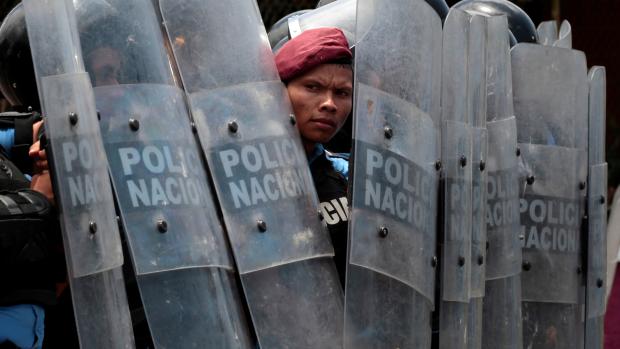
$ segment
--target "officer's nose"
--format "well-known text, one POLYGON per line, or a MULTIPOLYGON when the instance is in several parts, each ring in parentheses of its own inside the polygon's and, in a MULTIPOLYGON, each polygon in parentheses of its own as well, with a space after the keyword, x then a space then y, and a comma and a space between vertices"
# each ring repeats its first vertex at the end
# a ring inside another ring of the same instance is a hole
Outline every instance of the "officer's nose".
POLYGON ((331 92, 327 92, 324 96, 324 97, 320 106, 320 110, 322 111, 331 112, 336 112, 338 108, 334 100, 333 95, 331 92))

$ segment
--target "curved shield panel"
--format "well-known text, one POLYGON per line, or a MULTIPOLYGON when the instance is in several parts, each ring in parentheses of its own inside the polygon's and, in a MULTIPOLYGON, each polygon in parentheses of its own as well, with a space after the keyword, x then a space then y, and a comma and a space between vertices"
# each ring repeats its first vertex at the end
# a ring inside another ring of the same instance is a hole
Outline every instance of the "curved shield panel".
POLYGON ((349 265, 347 269, 345 316, 345 348, 398 347, 428 347, 430 343, 430 313, 434 300, 434 291, 437 194, 437 171, 435 164, 439 155, 438 131, 440 87, 441 21, 432 8, 422 1, 358 1, 355 66, 354 133, 354 162, 349 250, 349 265))
POLYGON ((95 105, 90 82, 82 63, 72 2, 68 1, 51 1, 45 2, 25 0, 24 7, 27 27, 41 104, 46 118, 45 128, 49 142, 47 152, 54 184, 55 197, 59 210, 77 330, 80 346, 92 348, 130 348, 135 346, 121 268, 123 258, 114 205, 101 138, 97 123, 95 105))
POLYGON ((138 275, 177 269, 200 267, 220 267, 232 269, 232 265, 217 217, 198 146, 194 139, 186 109, 183 91, 173 86, 156 84, 124 84, 95 87, 94 91, 101 118, 100 123, 125 229, 132 252, 132 259, 138 275))
POLYGON ((357 0, 342 0, 336 1, 296 17, 289 19, 289 29, 291 37, 295 37, 305 30, 326 27, 337 27, 343 31, 351 47, 356 43, 355 30, 356 32, 356 10, 357 0))
POLYGON ((487 192, 487 234, 489 246, 487 253, 486 280, 491 280, 516 275, 521 271, 521 255, 519 235, 519 181, 517 167, 521 152, 517 147, 517 136, 516 121, 514 117, 487 123, 489 140, 487 192))
POLYGON ((249 0, 237 1, 168 0, 159 2, 163 19, 186 91, 189 95, 189 103, 203 150, 207 158, 250 311, 261 347, 313 347, 315 341, 329 348, 342 346, 342 295, 332 257, 334 253, 329 236, 319 217, 317 196, 285 87, 280 80, 256 2, 249 0), (299 328, 290 322, 291 309, 296 309, 296 324, 303 323, 299 328))
POLYGON ((211 345, 218 347, 245 348, 253 345, 234 282, 233 269, 223 230, 220 224, 197 142, 193 133, 183 91, 177 87, 173 70, 155 8, 151 1, 97 0, 76 0, 76 12, 86 68, 92 79, 102 132, 119 209, 151 335, 156 346, 196 348, 211 345))
POLYGON ((71 3, 66 1, 55 1, 40 6, 29 2, 24 3, 29 38, 43 113, 46 117, 46 129, 50 143, 56 194, 65 238, 69 270, 74 277, 84 276, 121 266, 123 261, 110 184, 108 179, 106 162, 97 123, 95 107, 88 77, 83 71, 79 44, 75 27, 75 17, 71 3), (49 32, 59 33, 50 41, 49 32), (48 22, 47 18, 58 18, 48 22))
POLYGON ((512 49, 513 90, 518 129, 519 146, 521 150, 520 172, 522 179, 520 212, 523 238, 523 267, 522 280, 524 344, 537 346, 548 340, 549 333, 556 332, 558 347, 575 348, 583 346, 583 319, 581 314, 584 301, 582 253, 582 218, 584 213, 587 170, 587 137, 583 137, 583 130, 587 130, 588 86, 585 57, 582 52, 562 48, 528 44, 521 44, 512 49))

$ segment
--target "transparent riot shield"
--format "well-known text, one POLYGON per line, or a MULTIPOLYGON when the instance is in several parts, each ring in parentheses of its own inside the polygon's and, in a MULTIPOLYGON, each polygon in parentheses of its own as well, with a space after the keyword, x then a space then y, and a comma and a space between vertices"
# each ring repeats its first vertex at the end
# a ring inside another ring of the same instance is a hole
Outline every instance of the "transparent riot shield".
POLYGON ((319 218, 317 197, 285 87, 280 80, 256 3, 250 0, 236 1, 160 0, 160 8, 182 78, 203 150, 207 158, 255 330, 261 348, 337 348, 342 346, 342 323, 343 305, 342 292, 332 257, 334 253, 326 230, 319 218))
POLYGON ((505 16, 489 16, 486 23, 487 47, 486 46, 487 72, 486 110, 488 139, 486 224, 487 230, 487 251, 485 267, 485 291, 483 309, 483 325, 482 348, 522 348, 521 311, 521 284, 520 280, 521 262, 521 247, 519 237, 519 196, 517 166, 518 155, 516 121, 513 115, 512 78, 510 63, 508 24, 505 16))
POLYGON ((129 348, 134 346, 134 341, 122 274, 120 270, 123 260, 120 238, 115 217, 114 205, 100 133, 98 128, 93 96, 88 75, 84 72, 75 24, 75 15, 70 1, 28 1, 24 2, 24 10, 43 115, 46 115, 45 128, 49 141, 48 154, 56 201, 59 212, 80 345, 86 348, 129 348), (52 38, 48 37, 51 32, 57 34, 52 38))
POLYGON ((606 300, 607 248, 607 201, 606 197, 607 179, 607 165, 605 161, 605 122, 606 84, 605 67, 592 67, 589 73, 590 88, 589 93, 589 140, 588 145, 589 157, 588 209, 587 262, 586 297, 586 315, 585 348, 603 348, 604 344, 603 339, 604 319, 606 300))
POLYGON ((524 346, 543 347, 549 343, 562 348, 583 348, 584 328, 582 310, 584 301, 582 253, 582 219, 584 211, 587 170, 587 133, 588 83, 585 58, 582 52, 561 48, 532 44, 518 44, 511 52, 515 114, 517 118, 519 147, 521 151, 519 170, 523 179, 520 191, 520 204, 523 256, 522 295, 524 346))
POLYGON ((349 230, 349 264, 347 268, 345 307, 345 348, 429 348, 431 336, 430 318, 434 303, 434 279, 437 260, 435 256, 439 142, 439 114, 441 46, 441 21, 432 8, 422 1, 393 0, 387 1, 363 0, 358 2, 355 66, 354 131, 354 168, 352 180, 352 209, 349 230))
POLYGON ((324 27, 336 27, 341 29, 344 33, 351 47, 356 41, 355 33, 356 27, 356 10, 357 0, 338 0, 316 9, 298 16, 290 18, 288 22, 290 38, 294 38, 305 30, 324 27))
POLYGON ((472 217, 471 249, 470 262, 471 266, 470 283, 470 302, 468 312, 468 320, 467 347, 471 349, 482 348, 483 299, 485 292, 485 283, 487 230, 486 219, 487 195, 487 175, 486 164, 488 160, 488 135, 486 127, 486 76, 487 18, 479 17, 471 20, 470 29, 470 39, 468 53, 468 93, 467 91, 469 119, 472 126, 472 217))
POLYGON ((77 20, 86 68, 92 79, 105 150, 110 167, 117 201, 146 317, 155 347, 167 348, 177 347, 190 348, 215 347, 228 348, 248 348, 253 346, 236 285, 232 262, 210 189, 208 179, 186 106, 184 92, 176 85, 156 11, 151 1, 98 0, 75 0, 77 20))
MULTIPOLYGON (((454 9, 448 13, 444 26, 443 49, 442 103, 442 163, 444 168, 442 181, 443 221, 441 284, 441 294, 439 340, 439 348, 459 348, 476 347, 480 345, 480 327, 475 326, 480 323, 482 308, 476 307, 483 304, 479 301, 470 302, 470 298, 479 298, 483 295, 484 285, 484 277, 480 275, 480 264, 471 258, 472 254, 473 235, 476 235, 477 254, 480 250, 479 231, 474 232, 473 223, 474 205, 480 210, 481 204, 473 202, 473 176, 480 177, 480 169, 481 141, 487 141, 480 129, 472 127, 474 123, 479 123, 486 119, 485 115, 486 87, 485 53, 486 39, 486 17, 468 13, 458 9, 454 9), (471 285, 472 272, 476 279, 477 285, 471 285), (473 157, 474 142, 478 153, 473 157), (471 290, 475 288, 477 296, 473 297, 471 290), (472 324, 468 321, 471 316, 472 324), (474 139, 474 133, 478 138, 474 139)), ((482 217, 476 217, 480 223, 482 217)))

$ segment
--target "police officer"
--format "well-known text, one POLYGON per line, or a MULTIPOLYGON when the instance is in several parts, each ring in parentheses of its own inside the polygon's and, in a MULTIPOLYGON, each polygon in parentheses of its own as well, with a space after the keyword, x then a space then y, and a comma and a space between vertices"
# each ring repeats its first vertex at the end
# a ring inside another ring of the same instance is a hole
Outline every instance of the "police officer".
POLYGON ((304 148, 308 158, 320 202, 320 210, 328 226, 335 253, 335 260, 342 286, 344 285, 346 262, 348 209, 347 192, 348 166, 348 154, 335 154, 326 150, 323 145, 331 139, 344 124, 352 110, 353 75, 352 66, 352 54, 344 34, 339 28, 320 28, 306 31, 283 45, 276 55, 276 63, 281 79, 286 85, 293 108, 304 148))

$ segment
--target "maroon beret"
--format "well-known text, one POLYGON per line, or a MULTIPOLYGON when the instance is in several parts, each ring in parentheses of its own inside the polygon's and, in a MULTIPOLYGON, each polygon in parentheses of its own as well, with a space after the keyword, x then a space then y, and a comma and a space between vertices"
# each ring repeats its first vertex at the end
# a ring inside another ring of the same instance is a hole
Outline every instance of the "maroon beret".
POLYGON ((277 68, 282 81, 287 82, 320 65, 343 59, 352 59, 352 54, 349 48, 347 40, 343 32, 337 28, 320 28, 306 30, 298 36, 284 44, 278 52, 275 57, 277 68))

